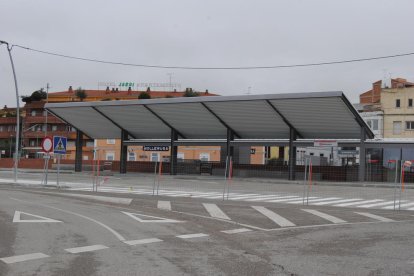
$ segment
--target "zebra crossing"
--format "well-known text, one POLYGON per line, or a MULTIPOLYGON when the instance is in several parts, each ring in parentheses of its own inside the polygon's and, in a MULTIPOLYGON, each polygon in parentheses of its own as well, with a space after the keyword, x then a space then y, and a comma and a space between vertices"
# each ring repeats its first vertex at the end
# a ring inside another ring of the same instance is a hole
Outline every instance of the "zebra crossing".
MULTIPOLYGON (((211 218, 224 220, 237 223, 240 221, 242 215, 246 213, 249 209, 256 212, 254 215, 255 221, 255 226, 244 224, 244 227, 241 228, 219 231, 223 233, 230 234, 242 233, 257 230, 268 230, 282 228, 289 228, 333 225, 366 223, 385 222, 394 222, 400 220, 414 220, 411 216, 397 216, 394 220, 395 213, 381 214, 376 214, 373 212, 359 212, 355 211, 345 212, 337 212, 330 210, 324 211, 307 208, 296 210, 296 212, 288 211, 284 208, 278 209, 257 205, 237 207, 225 205, 221 206, 211 203, 200 203, 204 210, 204 214, 210 216, 211 218), (237 208, 239 212, 232 211, 231 208, 237 208), (267 229, 261 227, 260 225, 267 225, 267 229)), ((183 211, 183 206, 179 203, 175 208, 174 202, 164 201, 158 201, 158 209, 167 210, 161 206, 167 202, 169 207, 173 206, 169 211, 183 211)), ((197 204, 196 202, 187 207, 192 210, 196 209, 193 204, 197 204)))
MULTIPOLYGON (((414 199, 410 200, 400 200, 402 201, 395 204, 393 200, 376 198, 378 199, 351 198, 337 197, 328 196, 330 197, 311 196, 305 200, 304 200, 302 196, 291 194, 272 194, 244 193, 235 193, 226 194, 225 199, 234 201, 274 203, 293 204, 302 205, 304 202, 306 205, 323 206, 346 207, 365 208, 391 210, 395 207, 405 210, 414 211, 414 199)), ((172 197, 182 197, 206 199, 223 199, 223 192, 206 191, 200 192, 161 189, 156 193, 150 188, 116 187, 111 187, 107 186, 98 188, 99 192, 134 194, 143 195, 152 195, 156 194, 161 196, 172 197)), ((66 189, 76 191, 92 191, 92 187, 72 187, 66 189)))

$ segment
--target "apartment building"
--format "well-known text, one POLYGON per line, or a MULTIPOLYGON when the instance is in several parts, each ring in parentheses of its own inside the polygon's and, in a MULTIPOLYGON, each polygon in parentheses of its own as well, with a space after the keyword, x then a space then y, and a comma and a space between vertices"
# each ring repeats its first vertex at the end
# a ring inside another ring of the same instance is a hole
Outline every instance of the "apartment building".
POLYGON ((371 128, 377 138, 414 138, 414 114, 413 110, 414 90, 414 83, 410 82, 403 78, 390 79, 392 80, 389 86, 385 85, 382 81, 377 81, 372 84, 372 89, 361 94, 360 97, 360 103, 357 108, 361 116, 371 128))

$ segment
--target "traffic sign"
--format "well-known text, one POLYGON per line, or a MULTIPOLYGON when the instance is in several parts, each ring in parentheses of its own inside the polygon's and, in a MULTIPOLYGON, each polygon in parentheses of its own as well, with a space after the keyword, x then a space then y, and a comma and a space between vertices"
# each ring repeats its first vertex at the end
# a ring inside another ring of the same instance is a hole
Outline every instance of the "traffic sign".
POLYGON ((42 148, 43 152, 48 153, 52 151, 53 147, 53 142, 51 137, 45 137, 44 139, 43 137, 42 144, 42 148))
POLYGON ((66 154, 66 152, 67 138, 62 136, 54 136, 53 139, 53 152, 56 154, 66 154))

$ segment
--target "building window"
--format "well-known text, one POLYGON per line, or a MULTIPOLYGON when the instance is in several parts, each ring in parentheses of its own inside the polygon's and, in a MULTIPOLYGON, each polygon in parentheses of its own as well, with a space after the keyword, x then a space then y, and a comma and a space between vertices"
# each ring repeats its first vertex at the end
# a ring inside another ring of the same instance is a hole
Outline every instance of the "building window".
POLYGON ((321 152, 320 157, 324 157, 324 154, 322 153, 321 152))
POLYGON ((94 141, 86 141, 86 147, 94 147, 94 141))
POLYGON ((396 108, 400 108, 400 99, 396 99, 396 108))
POLYGON ((159 157, 160 157, 159 153, 153 153, 155 152, 151 153, 151 161, 154 162, 158 162, 159 161, 159 157))
POLYGON ((400 121, 394 121, 393 124, 393 133, 394 135, 398 135, 401 134, 402 130, 402 122, 400 121))
POLYGON ((115 144, 115 139, 107 139, 107 144, 113 144, 111 145, 115 144))
POLYGON ((414 130, 414 121, 406 121, 406 130, 414 130))
POLYGON ((115 160, 115 153, 113 152, 106 152, 106 160, 111 161, 115 160))
POLYGON ((31 116, 36 116, 36 110, 32 110, 31 112, 31 116))
POLYGON ((57 125, 52 125, 52 131, 57 131, 57 125))
POLYGON ((372 124, 371 120, 367 120, 366 122, 369 127, 372 128, 372 124))
POLYGON ((208 162, 210 158, 210 154, 208 153, 200 153, 199 157, 200 161, 208 162))
POLYGON ((2 132, 4 128, 2 127, 4 126, 0 126, 0 132, 2 132))
POLYGON ((36 141, 34 140, 30 140, 30 146, 33 147, 35 146, 36 141))
POLYGON ((185 159, 185 154, 181 152, 178 152, 177 155, 177 160, 181 161, 185 159))
POLYGON ((128 155, 128 161, 136 161, 136 154, 133 152, 129 152, 128 155))
POLYGON ((378 119, 373 119, 372 122, 372 130, 376 131, 376 129, 377 131, 379 127, 378 120, 378 119))
POLYGON ((408 99, 408 107, 413 107, 413 99, 408 99))

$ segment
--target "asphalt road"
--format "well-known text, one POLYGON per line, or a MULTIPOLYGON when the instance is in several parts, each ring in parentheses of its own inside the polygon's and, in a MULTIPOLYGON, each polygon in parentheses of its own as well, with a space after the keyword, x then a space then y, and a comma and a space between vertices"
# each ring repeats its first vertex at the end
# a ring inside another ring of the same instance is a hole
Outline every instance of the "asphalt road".
MULTIPOLYGON (((324 206, 306 206, 258 202, 235 202, 190 198, 100 193, 103 198, 77 198, 74 191, 58 191, 54 189, 26 188, 0 185, 0 275, 414 275, 414 242, 412 238, 414 226, 413 212, 330 207, 324 206), (115 204, 114 196, 129 199, 115 204)), ((98 195, 82 191, 82 195, 98 195)))

